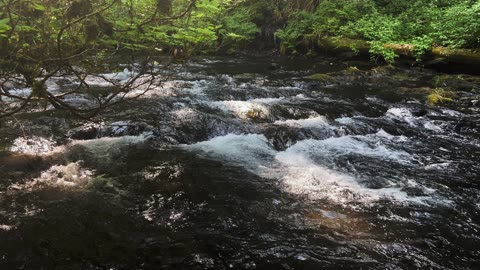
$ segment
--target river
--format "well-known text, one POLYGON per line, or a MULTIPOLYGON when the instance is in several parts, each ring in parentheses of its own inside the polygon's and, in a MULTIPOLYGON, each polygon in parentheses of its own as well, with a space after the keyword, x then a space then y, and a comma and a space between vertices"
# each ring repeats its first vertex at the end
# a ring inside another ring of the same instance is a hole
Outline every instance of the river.
MULTIPOLYGON (((110 108, 101 114, 97 123, 86 123, 54 109, 24 113, 6 121, 0 130, 0 269, 417 269, 474 269, 480 265, 480 110, 478 99, 480 87, 478 76, 446 74, 418 67, 376 67, 368 63, 322 59, 317 61, 258 58, 222 58, 194 59, 186 65, 172 65, 174 78, 139 99, 110 108), (454 91, 456 103, 429 105, 425 97, 441 88, 454 91)), ((112 76, 129 76, 127 70, 112 76)), ((75 102, 89 102, 79 97, 75 102)))

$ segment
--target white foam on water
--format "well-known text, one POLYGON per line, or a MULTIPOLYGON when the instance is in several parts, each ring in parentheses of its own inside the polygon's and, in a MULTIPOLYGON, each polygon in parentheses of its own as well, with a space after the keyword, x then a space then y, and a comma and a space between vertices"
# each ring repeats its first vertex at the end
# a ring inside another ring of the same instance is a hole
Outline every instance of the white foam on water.
POLYGON ((368 188, 359 183, 355 177, 335 171, 315 162, 313 159, 332 164, 335 157, 352 154, 400 162, 407 162, 410 156, 406 153, 389 149, 384 145, 371 145, 354 137, 348 136, 336 138, 331 138, 324 140, 307 140, 301 141, 287 149, 286 151, 278 153, 275 158, 279 163, 275 169, 266 172, 272 176, 280 178, 286 190, 292 193, 304 195, 312 199, 325 199, 339 203, 348 203, 357 202, 370 203, 384 199, 397 202, 406 202, 423 203, 424 198, 416 197, 411 197, 402 190, 403 186, 393 186, 377 189, 368 188))
POLYGON ((200 150, 209 157, 219 160, 225 160, 233 163, 237 165, 241 165, 253 172, 257 172, 259 167, 265 166, 265 161, 274 156, 276 151, 271 148, 267 139, 264 135, 254 134, 246 134, 242 135, 228 134, 229 135, 214 138, 210 140, 187 146, 182 146, 187 149, 194 150, 200 150))
POLYGON ((269 108, 261 104, 256 104, 252 102, 246 101, 236 101, 230 100, 232 101, 219 101, 207 103, 212 107, 219 109, 226 112, 233 112, 237 116, 241 118, 248 118, 248 113, 254 111, 258 112, 266 116, 269 112, 269 108))
POLYGON ((433 121, 429 121, 429 120, 423 117, 415 117, 412 113, 408 108, 392 108, 387 111, 386 116, 387 117, 399 120, 408 123, 410 126, 415 127, 422 127, 429 130, 436 132, 442 132, 444 129, 433 121))
POLYGON ((28 97, 31 93, 32 92, 31 88, 21 88, 17 89, 13 89, 8 91, 8 93, 15 96, 24 97, 28 97))
POLYGON ((14 229, 16 227, 14 226, 2 224, 0 224, 0 231, 10 231, 14 229))
POLYGON ((47 187, 68 188, 72 188, 86 185, 91 180, 93 175, 94 175, 93 171, 82 168, 80 162, 76 162, 65 165, 56 165, 41 173, 40 177, 34 179, 24 184, 13 184, 8 188, 12 190, 33 191, 47 187))
POLYGON ((216 108, 222 110, 226 112, 230 112, 234 113, 237 117, 247 119, 249 113, 253 112, 260 115, 265 116, 269 115, 270 112, 269 107, 271 105, 283 102, 286 98, 264 98, 260 99, 254 99, 246 101, 238 101, 234 100, 224 101, 216 101, 206 103, 211 107, 216 108))
POLYGON ((428 121, 424 123, 423 122, 423 127, 429 130, 431 130, 437 132, 442 132, 443 130, 444 129, 440 126, 436 124, 432 121, 428 121))
POLYGON ((328 126, 328 120, 323 116, 316 116, 318 117, 313 117, 305 119, 293 120, 277 121, 273 123, 276 125, 283 125, 292 127, 313 128, 323 127, 328 126))
POLYGON ((429 197, 412 197, 401 189, 405 186, 393 183, 385 188, 373 189, 364 186, 354 177, 347 174, 338 172, 314 161, 320 159, 331 163, 336 156, 354 153, 365 156, 398 161, 408 160, 409 154, 389 149, 383 145, 370 145, 350 136, 320 140, 309 140, 301 141, 281 153, 273 150, 265 136, 256 134, 236 135, 230 134, 225 136, 215 138, 211 140, 183 147, 189 150, 200 150, 205 156, 229 163, 242 166, 248 170, 262 177, 278 181, 283 189, 290 193, 307 196, 311 200, 328 200, 339 204, 360 203, 370 204, 383 200, 387 200, 398 203, 410 203, 425 204, 429 197))
POLYGON ((68 95, 63 98, 63 102, 67 103, 68 104, 77 108, 81 107, 88 108, 94 108, 98 106, 98 102, 91 96, 90 96, 83 94, 71 94, 69 95, 68 95))
POLYGON ((235 78, 231 76, 226 74, 223 74, 219 76, 219 79, 225 82, 224 86, 229 86, 234 85, 232 86, 236 85, 236 80, 235 78))
POLYGON ((105 137, 97 139, 89 140, 85 140, 73 141, 72 144, 87 145, 94 145, 101 144, 105 145, 122 144, 126 145, 143 143, 144 142, 149 139, 152 135, 151 133, 143 133, 143 134, 137 136, 133 136, 111 137, 105 137))
POLYGON ((310 159, 302 152, 291 151, 287 151, 277 154, 276 159, 279 163, 277 167, 266 171, 262 176, 269 177, 279 178, 285 190, 294 194, 307 196, 311 200, 328 200, 333 202, 342 204, 355 203, 373 203, 380 200, 388 200, 400 203, 408 202, 423 203, 421 198, 408 196, 405 192, 401 191, 401 187, 392 187, 377 189, 372 189, 362 186, 354 177, 340 173, 317 164, 310 159))
POLYGON ((55 149, 56 145, 52 140, 45 138, 34 136, 30 137, 20 137, 14 140, 13 145, 9 148, 10 152, 26 154, 32 154, 32 155, 48 153, 55 149))
POLYGON ((416 126, 416 120, 411 111, 406 108, 392 108, 387 111, 386 116, 388 116, 392 118, 406 122, 411 125, 414 126, 416 126))
POLYGON ((198 117, 198 112, 197 112, 191 108, 187 107, 184 107, 180 109, 172 112, 172 114, 176 119, 180 119, 180 120, 184 119, 188 119, 196 117, 198 117))
MULTIPOLYGON (((127 145, 139 144, 144 142, 149 139, 152 135, 151 133, 144 133, 138 136, 108 137, 90 140, 72 140, 68 145, 57 146, 53 141, 43 138, 34 136, 32 137, 18 137, 10 148, 10 152, 35 155, 48 155, 65 152, 67 147, 75 145, 82 145, 91 151, 103 156, 108 154, 109 149, 116 148, 127 145)), ((117 123, 123 123, 122 121, 117 123)))
MULTIPOLYGON (((17 89, 12 89, 8 90, 8 94, 19 97, 23 98, 27 98, 32 92, 31 88, 15 88, 17 89)), ((14 98, 8 97, 2 95, 2 101, 9 102, 15 102, 20 100, 14 98)))
POLYGON ((323 140, 307 140, 301 141, 286 150, 305 153, 313 157, 319 158, 325 161, 332 161, 335 157, 347 155, 353 155, 364 156, 394 161, 401 163, 407 163, 412 159, 411 155, 403 151, 392 150, 382 143, 378 141, 378 135, 374 134, 373 135, 361 136, 350 136, 334 137, 323 140))
POLYGON ((374 135, 368 135, 366 136, 375 139, 375 137, 383 138, 387 139, 391 141, 398 142, 405 142, 409 140, 408 137, 404 136, 405 135, 395 136, 390 134, 385 131, 386 130, 381 129, 374 135))
POLYGON ((125 68, 122 72, 110 73, 99 74, 98 76, 93 75, 89 75, 83 80, 89 85, 94 86, 105 87, 112 86, 117 83, 125 83, 137 76, 137 72, 131 71, 127 68, 125 68))
POLYGON ((51 92, 57 92, 62 89, 61 88, 60 85, 62 80, 66 80, 66 84, 71 83, 66 78, 62 77, 51 77, 45 82, 47 89, 51 92))
POLYGON ((198 121, 202 119, 200 115, 199 116, 199 112, 187 107, 176 110, 171 113, 173 121, 176 127, 187 125, 194 125, 199 122, 198 121))
MULTIPOLYGON (((138 136, 107 137, 97 139, 89 140, 75 140, 66 146, 80 145, 85 147, 88 151, 92 153, 98 158, 103 157, 106 159, 108 159, 109 154, 119 149, 124 146, 139 144, 143 143, 147 140, 152 136, 150 133, 145 133, 138 136)), ((66 148, 65 146, 61 146, 53 151, 60 152, 64 152, 66 148)))
POLYGON ((209 81, 205 80, 198 80, 191 82, 192 83, 190 87, 185 88, 181 89, 185 92, 196 96, 203 97, 205 96, 205 90, 210 86, 209 81))
POLYGON ((143 76, 138 79, 132 86, 133 89, 128 92, 124 97, 133 98, 138 96, 147 97, 175 97, 183 93, 188 93, 200 96, 202 95, 205 88, 204 81, 196 81, 192 83, 179 80, 174 80, 162 81, 162 79, 153 79, 149 76, 143 76))
POLYGON ((462 117, 464 114, 458 111, 449 109, 443 109, 440 111, 444 114, 449 115, 447 116, 458 117, 462 117))
MULTIPOLYGON (((60 77, 56 76, 58 77, 52 77, 48 79, 45 83, 45 87, 46 87, 48 92, 53 93, 60 93, 62 89, 61 85, 63 85, 61 81, 65 80, 65 84, 75 85, 79 85, 74 83, 73 82, 70 77, 60 77)), ((29 87, 23 87, 25 88, 20 88, 12 89, 8 90, 8 93, 14 96, 22 97, 25 98, 29 96, 32 92, 32 89, 29 87)), ((6 101, 15 101, 15 99, 7 97, 2 98, 6 101)), ((22 81, 24 81, 23 78, 22 81)))
POLYGON ((343 125, 348 125, 353 123, 356 121, 352 118, 348 117, 340 117, 342 118, 338 118, 334 120, 334 121, 343 125))
POLYGON ((256 103, 266 104, 269 105, 273 104, 277 104, 285 101, 285 98, 283 97, 279 98, 262 98, 248 100, 251 102, 256 103))
POLYGON ((439 163, 429 164, 425 166, 425 169, 428 170, 437 170, 444 171, 444 170, 449 168, 452 164, 451 162, 446 162, 442 163, 439 163))

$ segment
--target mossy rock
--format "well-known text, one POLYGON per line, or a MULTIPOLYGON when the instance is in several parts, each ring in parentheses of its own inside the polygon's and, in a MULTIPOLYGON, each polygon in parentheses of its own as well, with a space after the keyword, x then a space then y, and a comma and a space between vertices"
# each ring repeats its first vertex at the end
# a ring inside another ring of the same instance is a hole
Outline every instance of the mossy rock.
POLYGON ((237 50, 233 48, 229 48, 226 52, 227 55, 235 55, 238 51, 237 50))
POLYGON ((389 75, 398 71, 398 70, 399 69, 392 65, 383 65, 385 66, 380 66, 376 67, 371 70, 373 73, 383 75, 389 75))
POLYGON ((253 80, 257 78, 257 74, 253 73, 243 73, 241 74, 235 75, 234 77, 235 79, 246 80, 253 80))
POLYGON ((462 49, 455 49, 440 47, 436 47, 432 49, 431 54, 436 57, 439 58, 445 58, 445 57, 452 62, 456 63, 479 64, 480 62, 480 52, 474 50, 462 49))
MULTIPOLYGON (((353 39, 342 37, 321 37, 316 42, 317 47, 327 51, 340 52, 349 52, 353 51, 360 54, 369 54, 371 47, 368 41, 364 40, 353 39)), ((439 58, 443 61, 466 64, 480 65, 480 52, 476 50, 462 49, 456 49, 439 47, 435 47, 428 53, 424 56, 425 60, 434 60, 439 58)), ((415 46, 411 44, 384 43, 384 49, 395 52, 395 54, 408 57, 413 59, 416 58, 414 52, 415 46)))
POLYGON ((342 37, 325 37, 317 40, 317 46, 324 49, 336 51, 350 52, 353 48, 357 53, 368 53, 369 47, 370 47, 367 41, 353 39, 342 37))
POLYGON ((450 75, 444 74, 442 75, 436 76, 432 79, 432 83, 433 87, 452 87, 458 90, 467 91, 480 91, 480 77, 476 76, 466 75, 450 75))
POLYGON ((427 103, 431 105, 445 104, 454 102, 454 99, 456 95, 454 92, 442 89, 436 89, 427 96, 427 103))
POLYGON ((346 72, 351 74, 354 73, 358 73, 363 72, 355 66, 351 66, 349 67, 345 70, 346 72))
POLYGON ((262 118, 264 115, 263 111, 261 109, 253 108, 246 113, 247 117, 253 120, 257 120, 262 119, 262 118))
POLYGON ((449 103, 453 102, 453 99, 444 97, 436 93, 434 93, 427 96, 427 103, 428 103, 432 105, 436 105, 440 104, 449 103))
POLYGON ((324 81, 329 81, 333 80, 333 77, 330 75, 322 73, 317 73, 319 74, 314 74, 306 77, 304 78, 314 80, 321 81, 326 82, 324 81))

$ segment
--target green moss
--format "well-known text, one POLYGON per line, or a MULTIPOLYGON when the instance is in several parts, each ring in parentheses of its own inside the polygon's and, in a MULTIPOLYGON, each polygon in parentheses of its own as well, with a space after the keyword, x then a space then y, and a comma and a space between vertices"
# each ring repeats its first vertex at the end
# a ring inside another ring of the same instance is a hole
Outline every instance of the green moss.
POLYGON ((352 67, 348 67, 345 71, 349 73, 358 73, 362 71, 355 66, 350 66, 352 67))
POLYGON ((253 120, 257 120, 262 118, 263 114, 263 111, 259 109, 254 108, 249 111, 248 111, 246 115, 247 115, 247 117, 253 120))
POLYGON ((352 39, 343 37, 324 37, 318 40, 318 46, 324 48, 337 50, 335 51, 354 51, 358 53, 364 52, 368 52, 370 46, 369 46, 368 42, 367 42, 363 40, 352 39))
POLYGON ((327 74, 321 73, 317 73, 319 74, 314 74, 306 77, 304 78, 315 80, 324 81, 328 81, 332 80, 332 76, 331 76, 327 74))
POLYGON ((435 47, 437 48, 433 48, 431 52, 433 56, 438 57, 448 57, 449 60, 457 62, 476 63, 480 63, 480 52, 474 50, 462 49, 455 49, 440 47, 435 47))
POLYGON ((384 66, 379 66, 372 69, 371 71, 374 73, 382 75, 386 75, 394 73, 398 71, 398 70, 395 66, 391 65, 382 65, 384 66))
POLYGON ((438 94, 434 93, 427 96, 427 103, 431 104, 432 105, 437 105, 437 104, 453 102, 453 99, 449 98, 446 98, 438 94))
POLYGON ((442 89, 435 89, 434 91, 430 93, 427 97, 427 103, 433 105, 443 104, 448 103, 454 102, 455 93, 451 91, 449 91, 442 89))

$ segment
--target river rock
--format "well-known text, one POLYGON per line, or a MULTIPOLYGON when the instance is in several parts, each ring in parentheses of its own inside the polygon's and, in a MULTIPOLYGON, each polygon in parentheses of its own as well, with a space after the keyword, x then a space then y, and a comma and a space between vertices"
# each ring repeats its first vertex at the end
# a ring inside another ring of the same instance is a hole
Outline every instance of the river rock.
POLYGON ((306 139, 309 136, 307 136, 297 128, 290 127, 286 126, 273 126, 265 130, 264 134, 269 141, 271 143, 275 150, 280 151, 285 151, 289 147, 294 144, 298 141, 306 139))
POLYGON ((454 129, 456 133, 471 132, 471 131, 478 132, 480 129, 480 119, 473 118, 469 118, 465 117, 466 118, 462 118, 456 125, 454 129))
POLYGON ((91 123, 85 125, 71 130, 67 132, 67 136, 72 139, 79 140, 89 140, 104 137, 134 136, 139 135, 145 132, 153 131, 153 128, 147 124, 143 122, 134 122, 122 121, 120 122, 114 122, 110 124, 106 125, 91 123))

